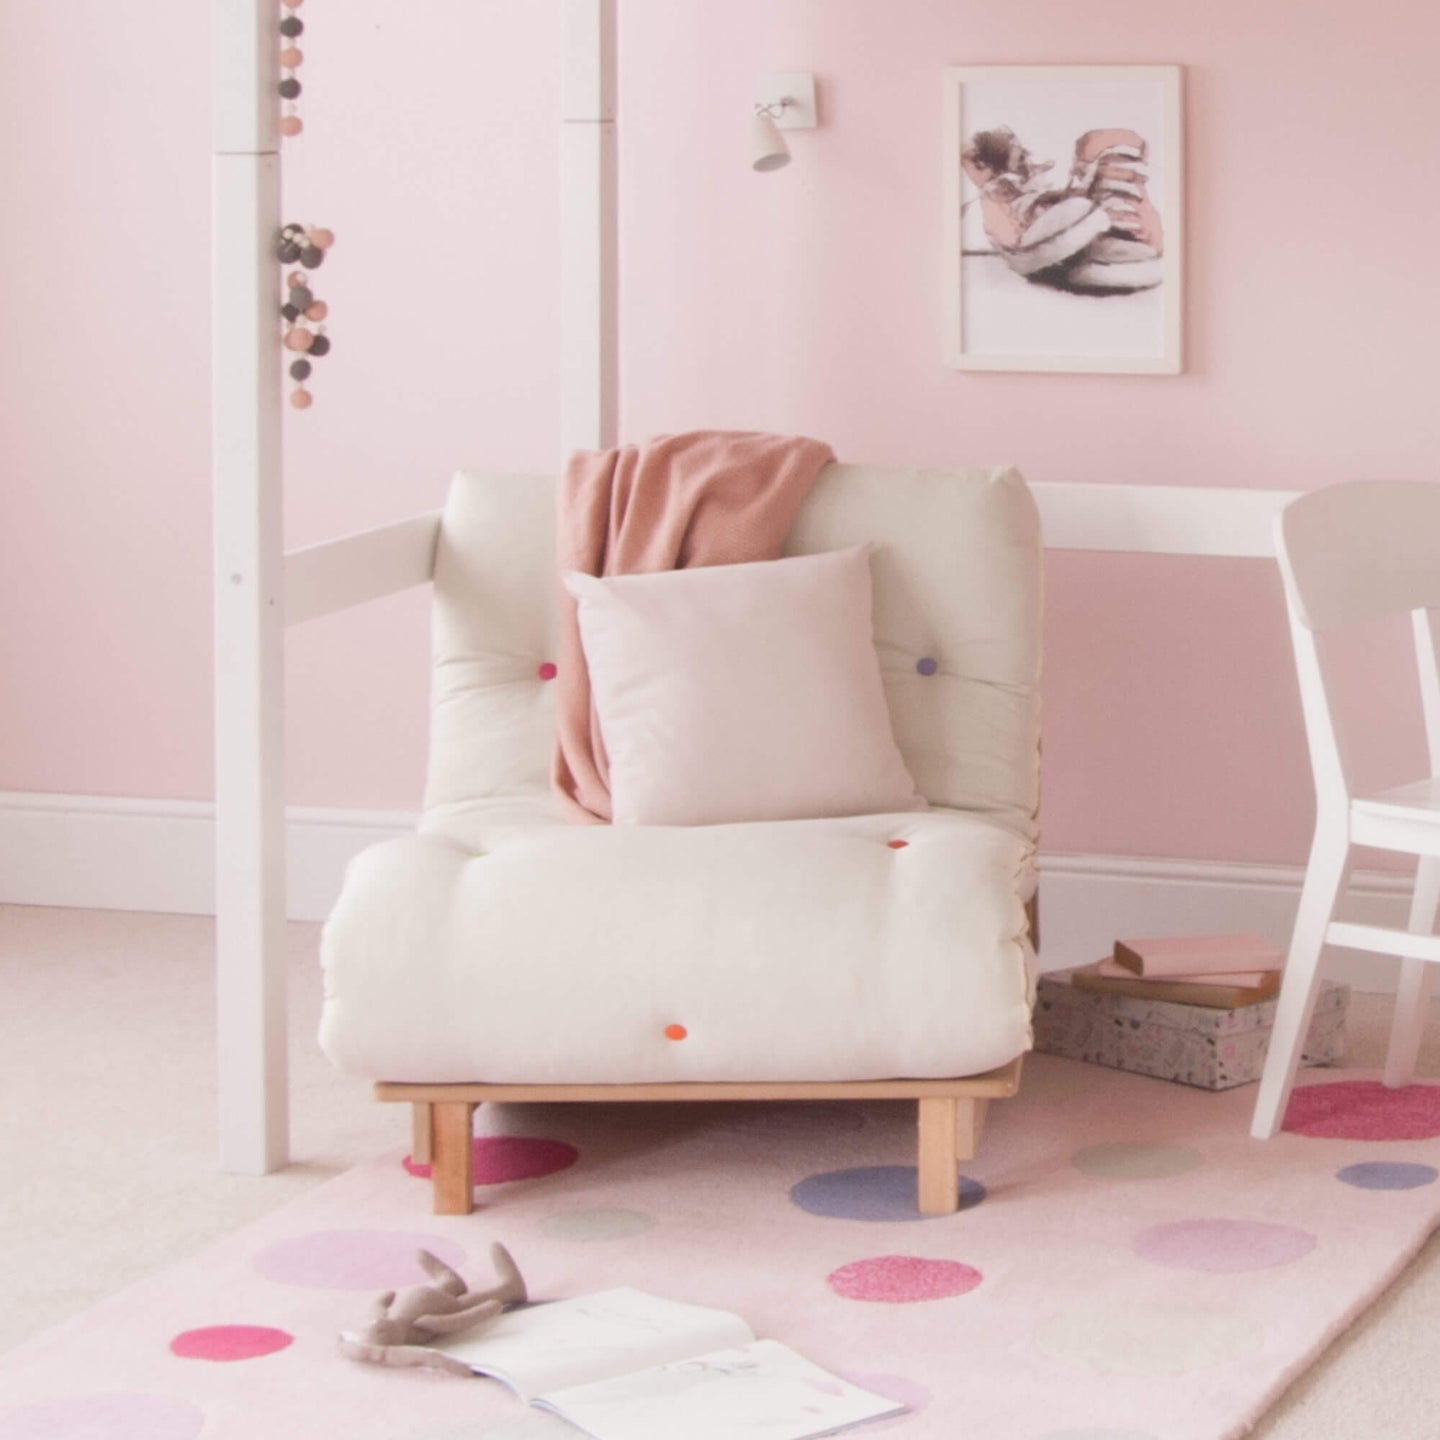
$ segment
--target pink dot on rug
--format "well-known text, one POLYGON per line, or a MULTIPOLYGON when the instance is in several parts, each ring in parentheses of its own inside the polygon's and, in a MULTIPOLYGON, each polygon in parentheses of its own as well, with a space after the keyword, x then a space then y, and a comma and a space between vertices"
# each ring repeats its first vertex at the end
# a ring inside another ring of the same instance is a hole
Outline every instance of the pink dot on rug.
POLYGON ((892 1255, 869 1258, 842 1266, 826 1277, 831 1289, 843 1298, 882 1303, 907 1303, 963 1296, 980 1284, 983 1277, 979 1271, 959 1261, 892 1255))
MULTIPOLYGON (((476 1184, 493 1184, 540 1177, 558 1172, 574 1164, 579 1157, 576 1148, 566 1143, 543 1138, 507 1136, 481 1136, 474 1140, 474 1179, 476 1184)), ((417 1178, 429 1179, 433 1168, 429 1163, 417 1162, 407 1155, 402 1163, 406 1171, 417 1178)))
POLYGON ((1293 1091, 1283 1126, 1284 1130, 1309 1137, 1376 1141, 1429 1139, 1440 1135, 1440 1085, 1412 1085, 1392 1090, 1377 1081, 1345 1081, 1305 1085, 1293 1091))
POLYGON ((462 1247, 441 1237, 423 1233, 374 1230, 339 1230, 308 1233, 279 1242, 258 1253, 252 1264, 263 1277, 284 1284, 340 1290, 386 1290, 428 1282, 416 1259, 416 1251, 425 1249, 453 1268, 460 1268, 466 1256, 462 1247))
POLYGON ((1317 1244, 1316 1236, 1299 1228, 1272 1223, 1220 1218, 1181 1221, 1155 1226, 1140 1232, 1133 1249, 1141 1258, 1168 1267, 1212 1273, 1234 1273, 1273 1268, 1295 1262, 1311 1252, 1317 1244))
POLYGON ((285 1331, 269 1327, 242 1325, 221 1325, 188 1330, 174 1337, 170 1343, 171 1352, 182 1358, 222 1361, 233 1361, 257 1358, 278 1352, 293 1344, 294 1337, 285 1331))
POLYGON ((205 1426, 205 1415, 191 1404, 164 1397, 139 1394, 112 1394, 70 1397, 29 1406, 0 1419, 0 1440, 194 1440, 205 1426))

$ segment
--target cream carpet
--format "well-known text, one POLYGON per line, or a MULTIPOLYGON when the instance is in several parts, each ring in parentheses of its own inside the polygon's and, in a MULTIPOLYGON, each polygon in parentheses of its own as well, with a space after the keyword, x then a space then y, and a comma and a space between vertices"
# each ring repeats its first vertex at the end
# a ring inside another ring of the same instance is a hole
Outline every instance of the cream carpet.
MULTIPOLYGON (((293 926, 293 1015, 294 1149, 303 1162, 263 1181, 222 1176, 213 1167, 213 1041, 210 921, 190 917, 0 908, 0 1096, 0 1256, 9 1304, 0 1308, 0 1348, 8 1346, 185 1256, 319 1182, 406 1140, 406 1115, 371 1103, 365 1087, 332 1074, 312 1043, 319 998, 314 926, 293 926)), ((1434 1437, 1440 1385, 1431 1356, 1440 1310, 1440 1251, 1433 1240, 1400 1281, 1290 1391, 1252 1433, 1268 1440, 1434 1437)), ((1358 996, 1354 1008, 1348 1067, 1377 1065, 1383 1043, 1386 1002, 1358 996)), ((1435 1075, 1439 1033, 1423 1070, 1435 1075)))

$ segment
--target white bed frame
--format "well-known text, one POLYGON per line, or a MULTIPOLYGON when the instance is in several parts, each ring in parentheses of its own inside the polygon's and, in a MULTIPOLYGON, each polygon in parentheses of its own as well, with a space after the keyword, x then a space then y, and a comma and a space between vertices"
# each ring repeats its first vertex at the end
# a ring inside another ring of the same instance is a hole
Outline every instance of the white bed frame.
MULTIPOLYGON (((281 223, 276 0, 214 0, 216 107, 214 186, 213 326, 216 670, 217 974, 220 1162, 226 1172, 264 1175, 289 1159, 284 930, 283 667, 285 628, 431 580, 439 512, 285 554, 282 529, 280 271, 273 250, 281 223)), ((562 407, 556 455, 615 444, 618 407, 615 100, 616 0, 554 0, 562 8, 562 407)), ((1199 555, 1273 557, 1272 519, 1295 492, 1251 489, 1035 483, 1047 548, 1199 555)))

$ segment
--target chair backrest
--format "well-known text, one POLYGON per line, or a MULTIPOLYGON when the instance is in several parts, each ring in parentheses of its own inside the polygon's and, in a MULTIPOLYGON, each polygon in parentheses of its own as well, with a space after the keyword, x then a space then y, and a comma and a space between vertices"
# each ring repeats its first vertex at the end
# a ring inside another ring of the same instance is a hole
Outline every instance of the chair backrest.
POLYGON ((1440 606, 1440 484, 1409 481, 1358 481, 1335 484, 1299 497, 1276 518, 1276 552, 1284 582, 1304 715, 1319 803, 1337 810, 1352 790, 1340 744, 1336 708, 1316 641, 1316 632, 1410 612, 1413 618, 1414 642, 1432 771, 1440 767, 1440 682, 1431 612, 1440 606))
MULTIPOLYGON (((921 792, 935 805, 987 813, 1018 832, 1033 836, 1038 798, 1041 549, 1038 512, 1023 479, 1012 469, 897 469, 831 464, 820 475, 792 529, 788 553, 812 553, 874 541, 875 634, 896 741, 921 792)), ((555 733, 553 693, 542 668, 554 655, 557 603, 554 477, 459 472, 451 485, 436 555, 431 748, 426 809, 547 791, 555 733)))
POLYGON ((1299 497, 1277 516, 1277 551, 1292 603, 1302 624, 1311 630, 1440 606, 1440 484, 1410 481, 1359 481, 1336 484, 1299 497))

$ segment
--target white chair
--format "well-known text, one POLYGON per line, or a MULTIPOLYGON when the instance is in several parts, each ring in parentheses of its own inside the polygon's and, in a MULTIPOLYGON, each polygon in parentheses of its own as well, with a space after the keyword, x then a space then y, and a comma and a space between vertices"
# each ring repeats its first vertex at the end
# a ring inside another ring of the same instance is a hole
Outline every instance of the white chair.
POLYGON ((897 744, 930 809, 902 814, 688 827, 567 825, 547 783, 555 740, 553 686, 557 599, 554 476, 457 475, 435 543, 433 719, 424 817, 416 834, 375 846, 356 857, 323 936, 327 994, 321 1044, 338 1067, 375 1082, 378 1099, 414 1104, 416 1159, 433 1159, 435 1208, 445 1214, 472 1208, 472 1111, 484 1102, 894 1097, 918 1104, 918 1208, 942 1213, 958 1206, 958 1161, 972 1154, 988 1100, 1014 1094, 1029 1037, 1035 963, 1025 909, 1035 884, 1041 581, 1039 518, 1029 490, 1014 470, 898 470, 831 464, 820 476, 791 529, 789 553, 811 553, 873 540, 875 639, 897 744))
POLYGON ((1440 485, 1418 482, 1348 482, 1310 493, 1288 505, 1277 519, 1277 552, 1284 584, 1316 794, 1315 832, 1252 1126, 1256 1138, 1272 1137, 1281 1125, 1313 1008, 1322 946, 1333 945, 1404 958, 1384 1075, 1387 1087, 1409 1084, 1425 1022, 1433 964, 1440 961, 1440 938, 1432 933, 1440 890, 1440 684, 1433 613, 1440 608, 1440 485), (1411 612, 1431 775, 1372 795, 1354 795, 1339 742, 1336 705, 1321 662, 1319 632, 1405 612, 1411 612), (1332 919, 1347 879, 1354 844, 1417 855, 1418 863, 1408 931, 1332 919))

